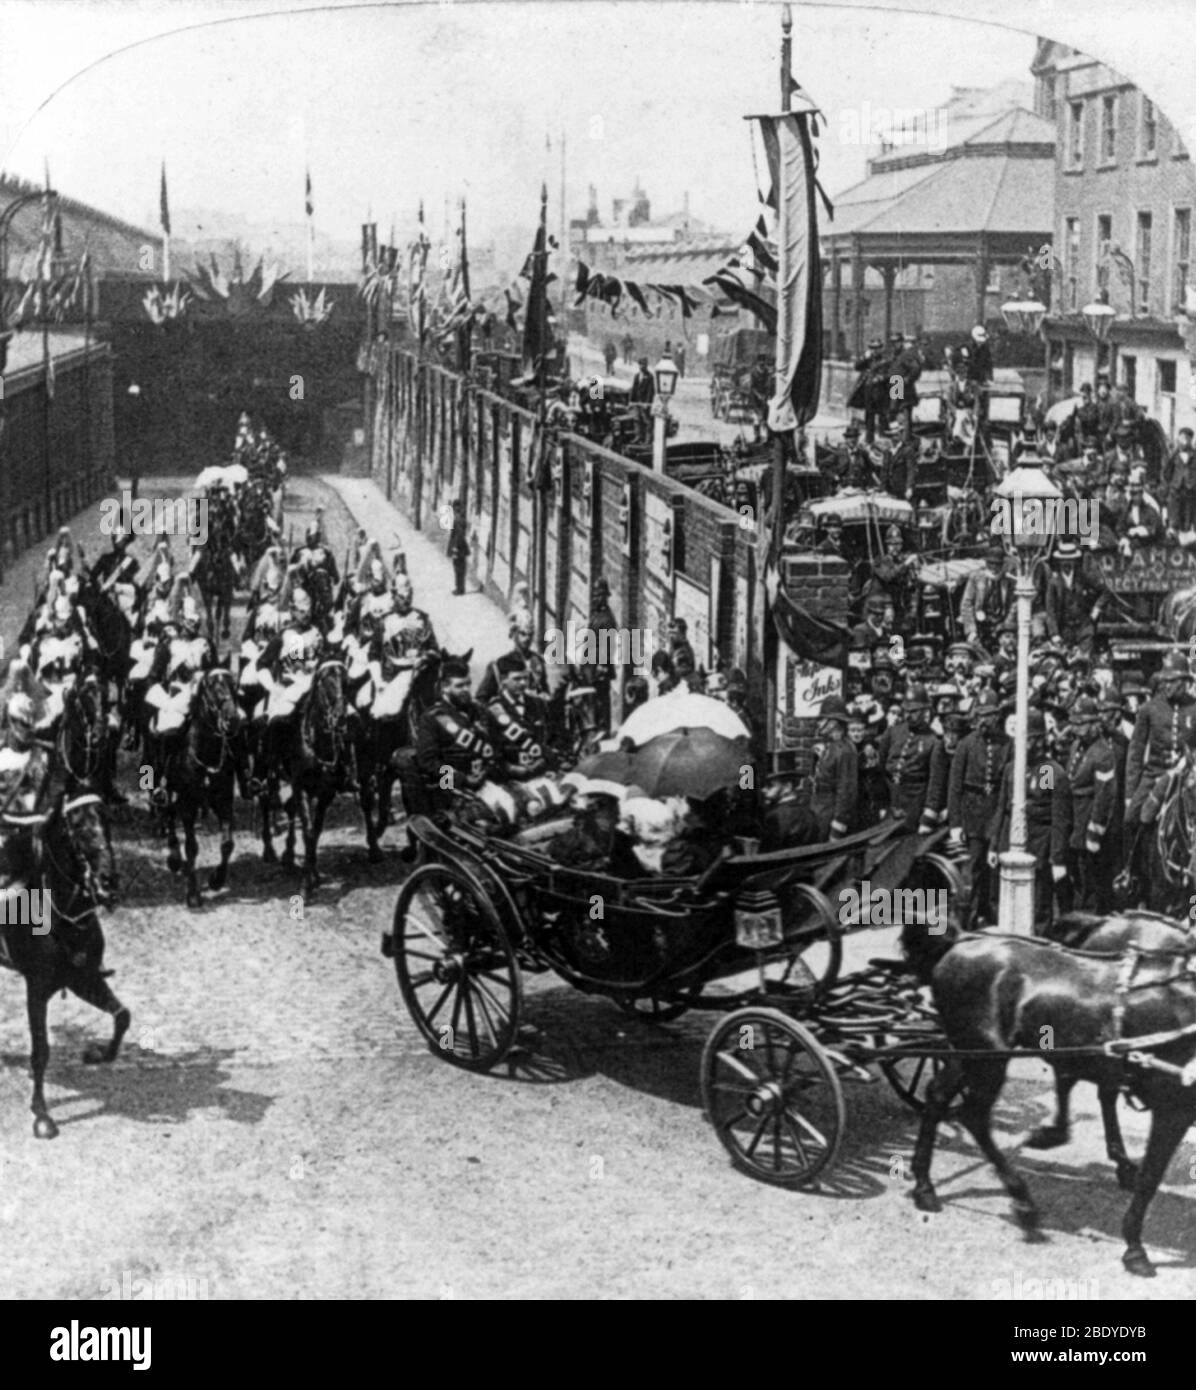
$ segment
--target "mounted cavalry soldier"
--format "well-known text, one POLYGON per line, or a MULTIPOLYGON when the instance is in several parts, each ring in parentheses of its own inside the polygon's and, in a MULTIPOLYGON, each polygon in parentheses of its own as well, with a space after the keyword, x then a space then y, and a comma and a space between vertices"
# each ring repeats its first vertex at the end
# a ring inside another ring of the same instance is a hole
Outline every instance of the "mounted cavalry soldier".
POLYGON ((46 711, 47 723, 51 723, 61 715, 66 690, 77 683, 83 674, 87 660, 89 635, 75 606, 65 593, 50 591, 47 629, 36 637, 29 652, 30 664, 33 672, 47 692, 46 711))
POLYGON ((0 697, 0 708, 4 712, 3 733, 0 737, 0 892, 33 884, 37 870, 33 829, 42 822, 51 773, 49 748, 36 739, 36 728, 44 721, 45 713, 40 687, 26 663, 17 659, 13 664, 0 697))
POLYGON ((323 507, 316 507, 316 520, 306 527, 304 543, 300 546, 296 547, 291 557, 291 566, 297 566, 302 574, 306 574, 315 569, 321 569, 327 572, 334 588, 341 580, 334 555, 325 542, 322 523, 323 507))
POLYGON ((386 619, 397 612, 389 571, 382 556, 380 544, 376 540, 369 542, 361 554, 355 575, 350 580, 350 588, 354 591, 347 603, 343 624, 346 665, 351 684, 357 687, 356 703, 358 708, 368 709, 376 693, 377 683, 370 681, 369 659, 377 637, 386 619))
POLYGON ((250 593, 245 631, 245 638, 255 637, 259 611, 264 607, 270 606, 278 610, 286 575, 286 571, 281 548, 275 545, 267 548, 259 562, 250 584, 250 593))
POLYGON ((150 758, 155 773, 152 800, 164 805, 168 797, 167 784, 169 766, 180 745, 185 727, 189 719, 197 680, 200 674, 214 666, 215 656, 210 644, 202 633, 202 616, 198 602, 190 592, 188 579, 180 577, 176 586, 172 619, 156 649, 150 673, 150 687, 145 696, 145 703, 156 711, 151 726, 156 754, 150 758))
POLYGON ((1005 769, 1012 757, 1013 746, 1003 727, 1003 708, 993 690, 983 690, 977 697, 973 713, 976 728, 962 737, 951 762, 948 781, 947 816, 952 842, 966 847, 971 874, 970 920, 974 924, 982 918, 990 922, 996 920, 994 882, 988 862, 990 830, 998 808, 998 798, 1005 769))
POLYGON ((173 563, 165 541, 160 541, 151 555, 149 569, 150 576, 140 604, 139 631, 130 648, 132 663, 129 679, 133 682, 140 682, 148 679, 157 645, 163 631, 172 622, 171 603, 174 576, 173 563))
POLYGON ((1182 757, 1185 739, 1196 723, 1196 702, 1190 692, 1191 673, 1187 662, 1180 653, 1172 652, 1161 667, 1159 692, 1138 711, 1126 758, 1124 791, 1125 801, 1124 823, 1133 847, 1126 866, 1133 877, 1140 879, 1144 865, 1142 819, 1143 806, 1157 782, 1182 757))
POLYGON ((392 588, 391 611, 374 623, 367 654, 366 668, 370 676, 357 695, 358 708, 370 708, 374 718, 398 717, 406 704, 416 672, 439 653, 437 641, 428 613, 413 606, 413 583, 406 573, 395 576, 392 588))
MULTIPOLYGON (((534 620, 529 609, 516 607, 510 614, 509 631, 513 641, 512 653, 523 659, 527 667, 529 690, 546 697, 549 693, 547 668, 543 658, 533 647, 535 631, 534 620)), ((496 666, 493 661, 487 668, 478 689, 477 700, 487 704, 496 697, 501 685, 496 666)))

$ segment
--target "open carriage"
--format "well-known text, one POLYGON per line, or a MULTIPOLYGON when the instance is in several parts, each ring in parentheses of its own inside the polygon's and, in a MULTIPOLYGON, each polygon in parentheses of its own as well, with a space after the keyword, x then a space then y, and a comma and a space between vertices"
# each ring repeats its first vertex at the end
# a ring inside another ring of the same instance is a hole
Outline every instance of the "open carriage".
POLYGON ((693 1008, 723 1014, 702 1055, 702 1083, 709 1116, 736 1166, 768 1181, 800 1187, 834 1161, 845 1122, 838 1067, 860 1068, 825 1049, 816 1036, 820 1009, 828 1008, 832 1026, 867 1041, 896 1092, 915 1106, 941 1049, 933 1017, 899 970, 879 965, 840 980, 844 934, 860 924, 858 888, 939 892, 950 902, 963 890, 955 862, 942 852, 945 831, 917 837, 891 821, 834 842, 761 854, 725 854, 699 878, 647 877, 629 880, 559 865, 532 842, 542 831, 507 841, 479 833, 450 816, 413 818, 410 829, 416 864, 400 891, 384 953, 393 957, 404 1004, 432 1052, 451 1064, 478 1072, 492 1070, 518 1049, 524 975, 551 972, 582 992, 607 996, 623 1010, 653 1022, 666 1022, 693 1008), (729 1068, 751 1077, 747 1107, 726 1107, 737 1092, 722 1074, 729 1068), (738 1064, 734 1050, 743 1026, 763 1030, 750 1058, 738 1064), (763 1137, 754 1105, 777 1117, 774 1130, 763 1137), (855 909, 843 905, 854 887, 855 909))

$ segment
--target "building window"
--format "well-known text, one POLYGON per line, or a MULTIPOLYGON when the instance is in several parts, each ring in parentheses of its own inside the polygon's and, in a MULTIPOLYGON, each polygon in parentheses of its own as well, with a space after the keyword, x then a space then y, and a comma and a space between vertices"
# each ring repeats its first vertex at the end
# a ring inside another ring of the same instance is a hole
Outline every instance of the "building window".
POLYGON ((1142 94, 1141 100, 1140 123, 1139 158, 1152 159, 1157 156, 1157 121, 1153 102, 1142 94))
POLYGON ((1039 80, 1040 106, 1040 114, 1046 119, 1055 122, 1057 113, 1056 107, 1055 76, 1052 72, 1041 76, 1039 80))
POLYGON ((1064 224, 1064 259, 1063 312, 1076 312, 1079 306, 1078 285, 1078 271, 1080 246, 1079 218, 1066 218, 1064 224))
POLYGON ((1130 400, 1136 402, 1136 376, 1137 360, 1136 355, 1122 354, 1120 360, 1122 371, 1122 384, 1130 400))
POLYGON ((1187 208, 1175 208, 1174 215, 1172 246, 1172 312, 1185 312, 1190 266, 1191 238, 1191 210, 1187 208))
POLYGON ((1136 313, 1148 314, 1150 310, 1150 291, 1153 219, 1151 212, 1139 212, 1137 216, 1135 269, 1136 275, 1136 313))
POLYGON ((1074 101, 1069 104, 1068 139, 1067 147, 1069 168, 1077 169, 1083 166, 1083 117, 1084 105, 1082 101, 1074 101))
POLYGON ((1116 96, 1108 95, 1102 98, 1101 111, 1100 157, 1102 163, 1113 163, 1116 158, 1116 96))
POLYGON ((1109 281, 1109 256, 1112 237, 1112 215, 1101 214, 1096 217, 1095 254, 1095 285, 1098 293, 1108 289, 1109 281))
POLYGON ((1165 395, 1174 396, 1176 392, 1177 372, 1177 363, 1173 360, 1159 359, 1157 363, 1158 379, 1158 387, 1161 394, 1165 395))
POLYGON ((1170 438, 1175 434, 1176 418, 1177 364, 1175 360, 1163 359, 1156 359, 1156 389, 1157 397, 1154 414, 1165 432, 1170 438))

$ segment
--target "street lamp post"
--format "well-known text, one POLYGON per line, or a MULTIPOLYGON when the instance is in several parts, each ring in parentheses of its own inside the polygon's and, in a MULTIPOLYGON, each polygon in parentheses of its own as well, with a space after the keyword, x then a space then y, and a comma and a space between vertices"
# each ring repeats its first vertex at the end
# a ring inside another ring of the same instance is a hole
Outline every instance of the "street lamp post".
MULTIPOLYGON (((1097 299, 1084 306, 1080 313, 1084 322, 1096 342, 1094 373, 1094 380, 1100 375, 1103 348, 1116 315, 1115 310, 1108 304, 1108 290, 1102 288, 1097 299)), ((1113 363, 1110 359, 1110 380, 1112 376, 1113 363)))
POLYGON ((675 393, 679 374, 678 368, 669 355, 662 357, 653 370, 656 389, 656 400, 653 405, 654 428, 653 437, 653 470, 663 474, 665 470, 665 454, 670 401, 675 393))
POLYGON ((1029 713, 1029 651, 1035 570, 1049 553, 1057 505, 1063 495, 1043 472, 1031 437, 1016 464, 994 491, 1002 506, 999 516, 1006 548, 1016 559, 1017 652, 1013 782, 1009 848, 1000 858, 999 924, 1004 932, 1031 935, 1034 916, 1034 856, 1026 852, 1026 812, 1027 750, 1029 713))

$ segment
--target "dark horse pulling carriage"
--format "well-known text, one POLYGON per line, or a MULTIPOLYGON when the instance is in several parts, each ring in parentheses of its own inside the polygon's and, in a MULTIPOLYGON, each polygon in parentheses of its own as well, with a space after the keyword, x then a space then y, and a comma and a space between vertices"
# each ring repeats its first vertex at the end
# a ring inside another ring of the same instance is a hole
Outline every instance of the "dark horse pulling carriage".
POLYGON ((1027 937, 960 933, 953 908, 963 888, 956 861, 942 852, 943 831, 920 837, 888 822, 835 842, 757 855, 725 855, 700 877, 624 879, 562 866, 535 847, 536 831, 504 840, 478 833, 450 814, 410 822, 415 867, 401 889, 383 952, 394 959, 403 1002, 431 1050, 451 1065, 488 1072, 518 1049, 524 973, 552 972, 580 991, 607 996, 628 1013, 659 1023, 700 1007, 723 1014, 702 1051, 701 1084, 706 1115, 737 1168, 768 1183, 805 1188, 835 1164, 846 1126, 843 1080, 871 1080, 873 1065, 922 1120, 914 1167, 916 1201, 925 1211, 939 1209, 928 1172, 937 1124, 949 1113, 958 1115, 996 1167, 1026 1226, 1038 1216, 1024 1183, 993 1145, 988 1120, 1011 1058, 1033 1057, 1054 1067, 1059 1083, 1059 1117, 1030 1141, 1039 1148, 1067 1141, 1067 1095, 1077 1079, 1093 1080, 1100 1091, 1108 1151, 1122 1184, 1135 1192, 1124 1225, 1127 1269, 1139 1275, 1154 1272, 1141 1244, 1142 1218, 1177 1145, 1196 1113, 1196 949, 1179 929, 1154 915, 1064 919, 1086 951, 1027 937), (903 903, 902 960, 880 960, 840 978, 843 935, 859 921, 834 906, 842 891, 866 881, 903 903), (1150 1141, 1140 1170, 1128 1160, 1116 1121, 1116 1099, 1125 1090, 1155 1111, 1150 1141), (1038 1026, 1053 1026, 1053 1049, 1044 1052, 1038 1026), (927 916, 925 903, 947 904, 927 916))

